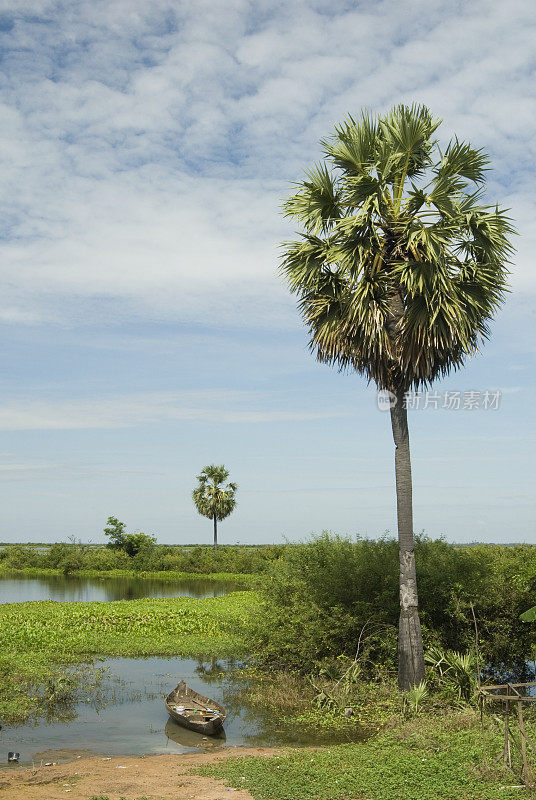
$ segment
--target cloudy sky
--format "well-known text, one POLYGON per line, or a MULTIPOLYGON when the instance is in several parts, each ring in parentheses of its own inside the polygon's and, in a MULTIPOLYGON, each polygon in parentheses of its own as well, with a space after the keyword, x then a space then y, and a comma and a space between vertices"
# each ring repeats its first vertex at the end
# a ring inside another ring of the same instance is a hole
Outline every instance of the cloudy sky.
POLYGON ((2 328, 0 424, 0 541, 103 540, 102 529, 109 514, 168 543, 210 540, 210 523, 197 515, 190 499, 196 473, 208 463, 225 463, 240 488, 238 509, 221 527, 222 542, 267 542, 301 538, 322 529, 373 536, 395 530, 393 451, 388 415, 378 410, 374 391, 356 376, 339 374, 311 358, 293 300, 277 278, 278 246, 294 232, 280 216, 280 201, 320 152, 318 143, 348 112, 383 111, 398 102, 423 102, 444 120, 439 136, 445 141, 455 133, 489 152, 492 162, 487 198, 510 208, 519 233, 511 277, 512 291, 481 356, 437 386, 439 392, 501 392, 499 409, 417 409, 411 412, 416 530, 455 541, 534 541, 534 336, 536 285, 533 257, 535 245, 535 12, 531 0, 422 0, 296 0, 283 3, 248 0, 0 0, 1 105, 0 324, 2 328))

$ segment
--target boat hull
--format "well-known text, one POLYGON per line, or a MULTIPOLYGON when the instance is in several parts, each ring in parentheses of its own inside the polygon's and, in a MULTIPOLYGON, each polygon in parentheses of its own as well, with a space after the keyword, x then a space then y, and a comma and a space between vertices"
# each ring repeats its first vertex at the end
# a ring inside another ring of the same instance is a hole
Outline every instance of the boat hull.
POLYGON ((213 735, 218 733, 222 730, 223 724, 223 720, 220 718, 206 722, 197 722, 174 711, 168 707, 168 713, 171 718, 180 725, 193 731, 207 735, 213 735))
POLYGON ((187 686, 182 680, 177 686, 167 697, 165 703, 168 714, 176 723, 190 730, 206 735, 214 735, 221 732, 226 716, 225 709, 218 703, 204 696, 187 686), (187 710, 191 713, 182 713, 176 708, 181 705, 187 710), (210 708, 210 712, 205 710, 210 708))

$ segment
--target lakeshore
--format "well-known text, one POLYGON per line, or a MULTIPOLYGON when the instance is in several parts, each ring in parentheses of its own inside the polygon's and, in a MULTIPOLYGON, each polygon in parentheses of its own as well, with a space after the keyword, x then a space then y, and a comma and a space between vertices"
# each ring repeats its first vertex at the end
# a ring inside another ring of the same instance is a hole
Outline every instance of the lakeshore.
POLYGON ((393 739, 361 744, 319 748, 232 748, 212 753, 132 757, 70 753, 72 760, 54 764, 54 758, 69 757, 68 753, 43 752, 43 761, 26 768, 3 769, 0 773, 0 798, 7 800, 59 800, 67 795, 73 800, 219 800, 227 796, 242 800, 382 800, 440 800, 513 800, 520 797, 534 797, 532 792, 496 768, 484 769, 475 762, 476 733, 451 736, 450 748, 425 747, 414 730, 415 742, 393 739))

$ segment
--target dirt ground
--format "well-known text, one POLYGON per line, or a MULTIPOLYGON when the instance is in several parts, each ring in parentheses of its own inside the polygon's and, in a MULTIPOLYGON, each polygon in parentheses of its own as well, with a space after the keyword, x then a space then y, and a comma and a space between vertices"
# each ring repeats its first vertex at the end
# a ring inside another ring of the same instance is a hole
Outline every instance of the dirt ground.
POLYGON ((95 796, 106 796, 111 800, 147 798, 151 800, 232 800, 251 800, 251 794, 245 790, 230 790, 221 781, 189 774, 189 770, 198 765, 206 764, 231 757, 254 755, 268 757, 285 752, 275 748, 252 748, 233 747, 213 753, 196 753, 180 755, 161 755, 138 757, 126 756, 104 757, 100 756, 78 757, 67 763, 46 766, 40 764, 33 767, 19 767, 0 770, 0 800, 56 800, 68 798, 72 800, 87 800, 95 796))

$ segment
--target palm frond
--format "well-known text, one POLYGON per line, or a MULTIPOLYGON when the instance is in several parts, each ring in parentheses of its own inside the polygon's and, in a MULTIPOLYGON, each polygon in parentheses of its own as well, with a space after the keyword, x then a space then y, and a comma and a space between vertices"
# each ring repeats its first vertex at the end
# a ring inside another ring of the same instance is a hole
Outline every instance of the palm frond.
POLYGON ((382 133, 383 145, 382 150, 384 154, 389 154, 387 168, 383 173, 385 178, 389 175, 396 174, 395 180, 402 180, 420 175, 431 165, 431 154, 435 144, 432 136, 442 121, 438 119, 433 119, 429 111, 425 106, 414 104, 411 106, 399 105, 392 109, 388 114, 381 118, 380 127, 382 133))
POLYGON ((439 175, 449 177, 454 177, 459 176, 475 183, 482 183, 485 178, 485 174, 488 169, 489 161, 489 156, 485 153, 483 149, 474 149, 468 144, 460 141, 456 138, 450 142, 435 171, 439 175))
POLYGON ((340 196, 333 178, 325 165, 316 165, 306 173, 308 179, 299 184, 299 190, 284 203, 284 215, 298 219, 309 232, 316 234, 326 231, 331 222, 341 216, 340 196))
POLYGON ((442 154, 434 137, 439 123, 424 106, 399 106, 375 120, 365 114, 358 120, 350 117, 335 129, 334 136, 323 142, 327 162, 323 169, 317 165, 285 208, 306 230, 297 241, 285 243, 280 271, 296 298, 309 334, 310 346, 320 360, 345 369, 355 369, 380 386, 394 391, 425 385, 461 366, 489 335, 489 323, 507 291, 508 264, 512 254, 513 225, 504 208, 482 206, 482 184, 489 159, 484 152, 454 139, 442 154), (404 195, 406 178, 412 187, 404 195), (470 183, 479 185, 476 191, 467 188, 470 183))
POLYGON ((341 124, 336 126, 334 134, 330 139, 321 140, 321 144, 326 155, 334 165, 348 175, 364 175, 374 163, 376 154, 375 150, 377 143, 377 125, 373 119, 367 112, 363 112, 359 123, 351 115, 341 124))

